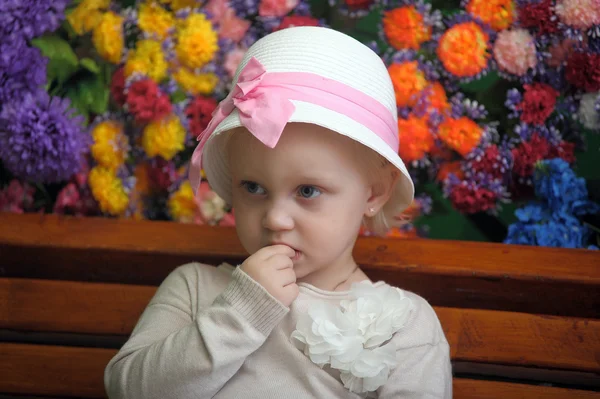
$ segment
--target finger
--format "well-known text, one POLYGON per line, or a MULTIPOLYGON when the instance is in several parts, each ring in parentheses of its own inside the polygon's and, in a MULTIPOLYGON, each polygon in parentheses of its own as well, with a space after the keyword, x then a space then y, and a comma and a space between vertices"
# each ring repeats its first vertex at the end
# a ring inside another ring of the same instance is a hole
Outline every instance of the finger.
POLYGON ((267 259, 271 257, 279 254, 287 256, 291 258, 291 257, 295 256, 296 252, 294 249, 286 245, 280 244, 276 245, 265 247, 260 250, 261 254, 264 258, 262 259, 267 259))
POLYGON ((289 256, 280 254, 276 254, 271 257, 264 262, 270 265, 276 270, 281 270, 291 268, 289 269, 293 268, 293 262, 291 258, 289 256))
POLYGON ((278 278, 282 279, 280 281, 283 287, 289 286, 288 285, 296 283, 297 278, 295 272, 291 269, 285 269, 278 272, 278 278))

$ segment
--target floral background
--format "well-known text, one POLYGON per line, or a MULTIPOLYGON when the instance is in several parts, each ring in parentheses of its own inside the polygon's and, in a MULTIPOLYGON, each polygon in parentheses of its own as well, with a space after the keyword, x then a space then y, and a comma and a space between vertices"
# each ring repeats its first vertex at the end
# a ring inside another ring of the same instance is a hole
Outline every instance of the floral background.
POLYGON ((390 233, 390 237, 427 237, 597 249, 600 223, 600 163, 597 159, 600 146, 600 8, 597 0, 465 0, 461 1, 385 0, 146 0, 142 1, 76 0, 6 0, 0 6, 0 211, 49 213, 172 221, 223 226, 235 225, 234 214, 204 181, 195 199, 186 175, 196 138, 208 123, 211 113, 227 93, 237 64, 251 43, 271 32, 298 25, 325 26, 346 32, 372 47, 386 63, 395 88, 399 114, 400 152, 416 182, 417 198, 407 213, 414 222, 390 233))

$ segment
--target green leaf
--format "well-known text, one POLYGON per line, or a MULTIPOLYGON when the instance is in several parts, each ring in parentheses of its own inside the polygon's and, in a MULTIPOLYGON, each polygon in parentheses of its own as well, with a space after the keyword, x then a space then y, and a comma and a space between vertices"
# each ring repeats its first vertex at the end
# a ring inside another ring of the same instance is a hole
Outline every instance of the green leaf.
POLYGON ((76 55, 68 42, 55 35, 49 35, 36 38, 31 41, 34 46, 40 49, 43 55, 48 57, 47 74, 49 81, 56 80, 60 86, 64 83, 77 71, 79 63, 78 59, 76 55))
POLYGON ((80 61, 80 66, 93 73, 96 74, 100 73, 101 70, 96 61, 90 58, 82 58, 80 61))
POLYGON ((69 86, 66 90, 64 97, 69 98, 71 102, 71 107, 75 109, 77 113, 85 117, 87 122, 89 115, 88 108, 82 99, 81 99, 79 91, 77 86, 73 85, 74 86, 69 86))
POLYGON ((97 114, 101 114, 107 111, 109 96, 109 90, 108 86, 104 84, 102 77, 99 75, 88 75, 80 79, 79 79, 76 86, 77 90, 77 99, 80 103, 81 108, 85 108, 85 112, 91 112, 97 114))
POLYGON ((174 103, 178 103, 186 99, 187 97, 186 93, 180 89, 178 89, 172 94, 171 95, 171 102, 174 103))

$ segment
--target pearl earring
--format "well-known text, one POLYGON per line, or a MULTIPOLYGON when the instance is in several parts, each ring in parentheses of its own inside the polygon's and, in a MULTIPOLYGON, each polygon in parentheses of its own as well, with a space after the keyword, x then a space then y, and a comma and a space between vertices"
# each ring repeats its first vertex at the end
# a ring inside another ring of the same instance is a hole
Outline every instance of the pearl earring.
POLYGON ((375 212, 375 208, 371 207, 370 209, 369 207, 369 211, 370 215, 373 215, 375 212))

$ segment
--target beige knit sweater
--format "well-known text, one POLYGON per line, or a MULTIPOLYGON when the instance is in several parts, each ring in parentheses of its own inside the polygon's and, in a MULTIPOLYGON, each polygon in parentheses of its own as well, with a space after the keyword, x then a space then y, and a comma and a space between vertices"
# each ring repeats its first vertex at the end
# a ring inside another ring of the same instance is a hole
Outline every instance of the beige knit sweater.
MULTIPOLYGON (((104 379, 109 398, 148 399, 227 398, 232 399, 360 398, 344 387, 336 370, 326 367, 321 369, 291 343, 290 336, 295 329, 298 317, 315 300, 329 301, 337 305, 340 300, 348 298, 349 293, 324 291, 300 282, 300 294, 289 310, 241 270, 228 265, 215 267, 194 263, 179 267, 166 278, 143 313, 130 338, 106 367, 104 379)), ((387 383, 377 390, 378 398, 452 398, 452 380, 448 344, 434 310, 424 299, 410 292, 405 292, 415 306, 406 326, 394 335, 399 365, 392 373, 387 383)))

